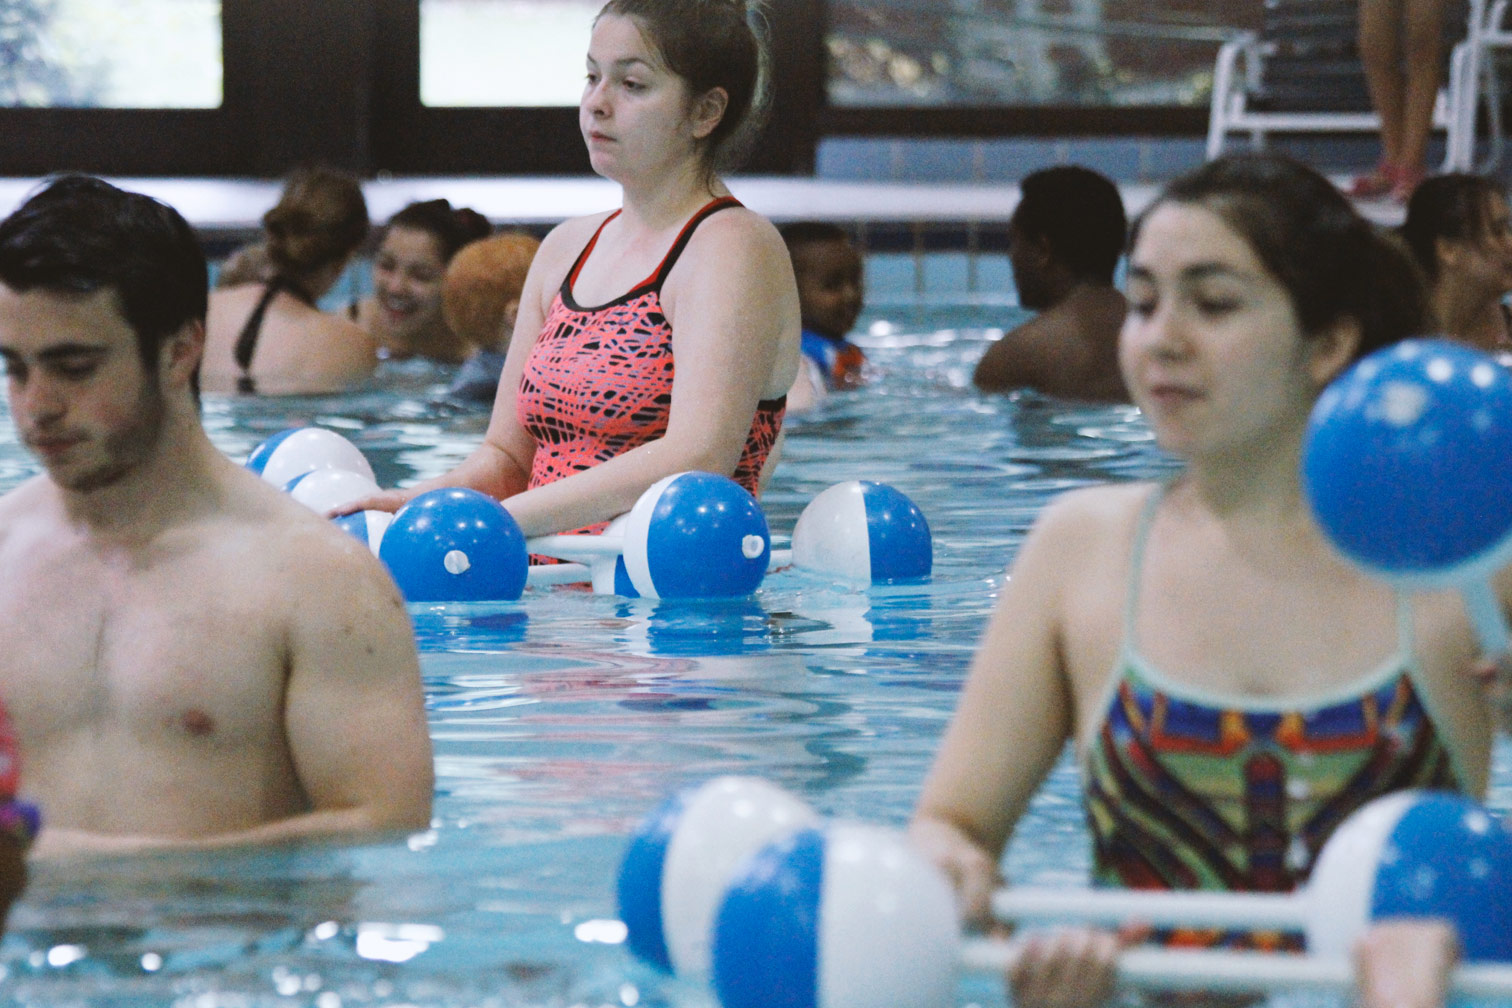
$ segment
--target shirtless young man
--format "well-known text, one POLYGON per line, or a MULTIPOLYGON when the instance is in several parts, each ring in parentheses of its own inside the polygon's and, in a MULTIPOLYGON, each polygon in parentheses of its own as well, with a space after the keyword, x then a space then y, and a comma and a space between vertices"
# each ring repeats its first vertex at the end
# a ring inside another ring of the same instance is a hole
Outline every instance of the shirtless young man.
POLYGON ((1030 388, 1054 397, 1106 402, 1126 402, 1130 398, 1117 363, 1117 342, 1128 304, 1114 284, 1115 269, 1125 243, 1127 223, 1121 197, 1112 182, 1089 169, 1070 165, 1043 169, 1023 178, 1021 199, 1010 224, 1010 260, 1021 305, 1039 314, 1011 330, 987 349, 974 370, 973 383, 984 392, 1030 388))
POLYGON ((204 337, 207 267, 192 231, 172 208, 89 177, 66 177, 34 196, 0 225, 0 349, 16 431, 45 470, 0 499, 0 699, 10 711, 25 771, 24 790, 45 812, 38 852, 101 851, 272 841, 354 830, 415 830, 428 825, 433 775, 416 651, 402 600, 375 559, 360 545, 223 456, 208 440, 198 416, 197 373, 204 337))

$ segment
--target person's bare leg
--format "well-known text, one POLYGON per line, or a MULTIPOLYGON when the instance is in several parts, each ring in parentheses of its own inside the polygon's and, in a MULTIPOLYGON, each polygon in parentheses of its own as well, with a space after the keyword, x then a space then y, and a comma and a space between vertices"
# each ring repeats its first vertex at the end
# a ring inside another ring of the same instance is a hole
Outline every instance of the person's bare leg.
POLYGON ((1403 0, 1359 0, 1357 44, 1373 106, 1380 118, 1381 160, 1374 173, 1355 180, 1354 193, 1362 196, 1383 195, 1391 189, 1403 151, 1402 127, 1406 97, 1402 66, 1403 51, 1402 46, 1403 0))
POLYGON ((1405 0, 1404 55, 1405 85, 1397 165, 1398 175, 1393 193, 1397 199, 1406 200, 1425 174, 1428 141, 1431 130, 1433 110, 1441 82, 1442 37, 1446 0, 1405 0))

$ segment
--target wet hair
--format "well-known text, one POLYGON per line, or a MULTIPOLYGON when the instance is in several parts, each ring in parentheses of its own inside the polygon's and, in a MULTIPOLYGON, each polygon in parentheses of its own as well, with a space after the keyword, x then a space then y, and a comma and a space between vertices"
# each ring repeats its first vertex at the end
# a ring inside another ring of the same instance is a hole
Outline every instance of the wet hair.
POLYGON ((848 245, 852 244, 851 236, 845 229, 831 222, 802 220, 788 223, 779 227, 779 232, 791 256, 799 248, 816 244, 836 243, 848 245))
POLYGON ((1437 240, 1441 238, 1464 243, 1478 243, 1488 236, 1491 225, 1490 207, 1494 199, 1506 199, 1506 192, 1499 182, 1489 177, 1466 173, 1450 173, 1429 178, 1420 183, 1411 196, 1400 233, 1430 284, 1438 279, 1440 265, 1437 253, 1437 240))
POLYGON ((1215 214, 1249 246, 1263 266, 1286 290, 1304 335, 1317 336, 1342 319, 1353 318, 1362 330, 1356 358, 1402 339, 1426 331, 1430 308, 1422 276, 1402 242, 1364 219, 1325 177, 1302 163, 1278 154, 1235 155, 1212 161, 1170 183, 1135 224, 1131 245, 1137 240, 1141 223, 1160 206, 1173 203, 1198 206, 1215 214))
POLYGON ((359 248, 368 235, 370 224, 367 207, 359 181, 353 175, 337 170, 319 166, 297 168, 288 176, 278 203, 264 215, 263 222, 269 259, 275 269, 286 276, 300 277, 334 263, 343 262, 359 248))
POLYGON ((492 224, 485 216, 469 208, 454 208, 447 199, 441 198, 410 203, 392 216, 385 227, 386 232, 397 227, 424 232, 432 236, 441 248, 443 263, 449 263, 458 250, 470 242, 486 237, 492 232, 492 224))
POLYGON ((230 253, 222 262, 215 275, 214 286, 218 288, 227 288, 250 283, 262 283, 272 279, 274 270, 269 256, 267 242, 257 241, 242 246, 230 253))
POLYGON ((520 230, 509 230, 468 244, 453 257, 442 283, 443 316, 449 328, 475 347, 491 347, 499 342, 500 329, 510 303, 519 301, 528 270, 541 242, 532 235, 520 230))
POLYGON ((597 16, 615 15, 633 19, 670 71, 685 81, 695 96, 722 87, 728 98, 723 117, 706 140, 707 165, 710 172, 734 169, 748 152, 765 115, 768 101, 768 62, 765 42, 753 27, 747 0, 608 0, 597 16))
MULTIPOLYGON (((122 317, 136 335, 139 357, 150 375, 155 373, 164 342, 190 323, 203 323, 208 309, 208 266, 201 246, 189 223, 169 205, 146 195, 125 191, 90 175, 64 175, 34 194, 0 224, 0 283, 19 293, 39 289, 53 294, 87 296, 102 290, 114 291, 122 317)), ((198 394, 196 374, 193 391, 198 394)))
POLYGON ((1128 223, 1118 187, 1103 175, 1081 166, 1063 165, 1034 171, 1020 182, 1020 199, 1010 226, 1025 236, 1045 242, 1054 259, 1080 278, 1111 285, 1117 264, 1126 244, 1128 223))

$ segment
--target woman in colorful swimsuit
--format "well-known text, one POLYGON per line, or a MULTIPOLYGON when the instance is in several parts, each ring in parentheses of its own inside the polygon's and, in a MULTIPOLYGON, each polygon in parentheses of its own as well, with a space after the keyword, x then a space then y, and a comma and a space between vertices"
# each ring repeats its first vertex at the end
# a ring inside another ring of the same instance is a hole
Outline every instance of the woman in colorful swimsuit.
POLYGON ((760 102, 761 50, 741 0, 610 0, 593 24, 579 121, 594 171, 621 184, 624 202, 618 211, 565 221, 545 238, 528 275, 492 418, 482 445, 457 468, 438 478, 346 506, 395 508, 417 493, 441 486, 467 485, 501 498, 527 536, 581 529, 627 511, 651 484, 681 470, 704 470, 730 476, 755 493, 777 437, 800 356, 798 296, 786 250, 774 226, 734 201, 716 173, 740 141, 760 102))
MULTIPOLYGON (((1486 789, 1492 732, 1490 707, 1468 676, 1480 656, 1458 592, 1402 596, 1353 568, 1330 547, 1310 515, 1299 484, 1301 443, 1310 408, 1325 385, 1361 355, 1419 331, 1427 310, 1421 282, 1403 250, 1373 229, 1318 173, 1277 156, 1214 161, 1168 186, 1134 229, 1120 358, 1125 380, 1161 447, 1186 465, 1167 482, 1110 485, 1069 492, 1047 507, 1019 551, 916 810, 911 834, 954 881, 966 916, 983 923, 1003 848, 1029 801, 1069 740, 1080 762, 1095 884, 1136 888, 1287 891, 1303 883, 1328 833, 1350 812, 1382 793, 1412 787, 1452 788, 1478 796, 1486 789)), ((1120 937, 1074 928, 1042 938, 1010 978, 1018 1005, 1095 1004, 1106 994, 1120 937)), ((1288 936, 1184 933, 1170 940, 1272 947, 1293 945, 1288 936)), ((1503 570, 1495 583, 1504 604, 1512 603, 1512 576, 1503 570)))

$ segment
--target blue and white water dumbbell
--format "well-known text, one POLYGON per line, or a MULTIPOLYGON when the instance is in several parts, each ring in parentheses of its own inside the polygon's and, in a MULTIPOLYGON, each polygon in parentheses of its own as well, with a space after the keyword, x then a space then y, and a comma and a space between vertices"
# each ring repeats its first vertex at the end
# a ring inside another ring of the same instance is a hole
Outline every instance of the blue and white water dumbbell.
POLYGON ((932 536, 923 514, 911 500, 895 488, 879 482, 858 480, 835 484, 819 494, 804 508, 792 532, 792 561, 795 566, 857 582, 883 584, 927 578, 932 570, 932 536))

